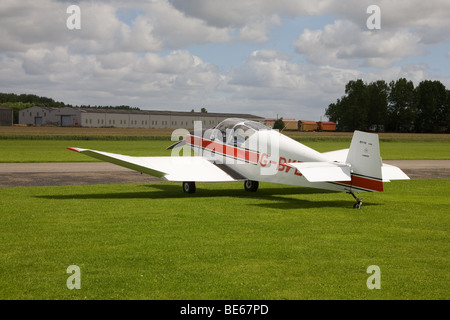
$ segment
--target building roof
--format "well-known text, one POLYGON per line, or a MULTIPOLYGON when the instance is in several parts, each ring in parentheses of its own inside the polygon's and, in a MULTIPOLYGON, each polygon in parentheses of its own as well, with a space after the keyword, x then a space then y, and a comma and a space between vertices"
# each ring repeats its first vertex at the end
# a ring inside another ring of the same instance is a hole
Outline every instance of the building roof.
POLYGON ((264 120, 264 117, 257 116, 249 114, 223 113, 219 113, 209 112, 205 113, 199 112, 177 111, 155 110, 142 110, 130 109, 108 108, 97 108, 65 107, 61 108, 51 107, 46 107, 34 106, 32 107, 26 109, 28 109, 36 107, 47 110, 56 110, 69 109, 78 110, 84 113, 99 113, 122 114, 132 114, 155 115, 178 116, 210 117, 233 118, 242 118, 251 119, 264 120))
POLYGON ((300 120, 298 121, 304 124, 318 124, 314 121, 300 120))
POLYGON ((30 107, 22 110, 25 110, 33 108, 39 108, 49 111, 61 109, 62 108, 54 107, 47 107, 37 106, 34 106, 30 107))
POLYGON ((286 118, 278 118, 280 119, 272 118, 266 118, 263 120, 268 121, 275 121, 281 119, 284 121, 297 121, 296 119, 288 118, 284 119, 286 118))
POLYGON ((198 112, 178 111, 154 110, 142 110, 128 109, 106 108, 73 108, 78 109, 82 112, 91 113, 104 113, 127 114, 141 114, 156 115, 179 116, 184 116, 207 117, 216 117, 239 118, 246 118, 259 119, 263 120, 265 118, 249 114, 220 113, 207 112, 207 113, 198 112))
POLYGON ((335 125, 336 123, 335 122, 327 121, 319 121, 318 123, 324 124, 327 125, 335 125))

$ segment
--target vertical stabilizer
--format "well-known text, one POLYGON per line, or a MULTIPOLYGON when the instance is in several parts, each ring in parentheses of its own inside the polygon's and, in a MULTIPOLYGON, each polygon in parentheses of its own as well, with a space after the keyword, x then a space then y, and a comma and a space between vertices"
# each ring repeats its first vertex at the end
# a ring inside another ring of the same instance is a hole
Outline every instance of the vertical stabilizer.
POLYGON ((382 160, 380 155, 380 151, 378 135, 359 131, 355 131, 352 140, 349 150, 346 162, 351 165, 352 173, 352 179, 351 183, 352 187, 355 191, 383 191, 382 168, 382 160))

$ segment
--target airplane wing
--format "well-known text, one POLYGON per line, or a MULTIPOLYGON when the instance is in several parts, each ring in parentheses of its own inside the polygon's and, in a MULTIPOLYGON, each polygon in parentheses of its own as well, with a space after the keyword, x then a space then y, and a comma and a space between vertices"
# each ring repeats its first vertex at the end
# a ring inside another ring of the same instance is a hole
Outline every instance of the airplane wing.
POLYGON ((241 181, 246 180, 246 178, 229 169, 211 162, 202 157, 135 157, 93 150, 77 148, 67 148, 67 149, 84 154, 97 159, 108 162, 140 172, 155 176, 168 181, 185 182, 185 181, 200 182, 224 182, 241 181))
POLYGON ((296 169, 310 182, 318 182, 341 181, 351 181, 350 166, 345 164, 340 163, 326 162, 298 162, 294 163, 287 163, 283 164, 283 165, 292 167, 296 169))

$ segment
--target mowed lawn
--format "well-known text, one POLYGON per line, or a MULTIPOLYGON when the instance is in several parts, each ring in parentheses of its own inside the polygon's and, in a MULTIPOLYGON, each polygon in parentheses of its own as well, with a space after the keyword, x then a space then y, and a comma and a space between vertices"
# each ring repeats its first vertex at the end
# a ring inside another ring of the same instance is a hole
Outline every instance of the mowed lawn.
MULTIPOLYGON (((171 150, 165 150, 175 141, 165 140, 120 140, 116 141, 106 140, 33 140, 8 139, 4 140, 0 140, 0 162, 73 162, 96 161, 95 159, 85 156, 76 154, 66 149, 68 147, 77 147, 122 154, 134 156, 171 156, 171 150)), ((390 141, 380 141, 381 157, 385 160, 439 160, 450 159, 450 140, 440 139, 435 140, 413 141, 398 140, 390 141)), ((324 152, 349 148, 351 139, 347 140, 309 140, 303 141, 304 144, 320 152, 324 152)))
POLYGON ((350 195, 262 183, 257 193, 245 193, 241 183, 221 184, 198 184, 196 195, 183 195, 180 185, 172 183, 50 187, 10 188, 0 190, 0 299, 449 299, 449 276, 449 201, 450 180, 412 180, 386 183, 384 193, 359 194, 365 202, 361 210, 352 209, 353 199, 350 195), (66 283, 69 276, 65 271, 69 265, 78 265, 81 271, 81 289, 68 290, 66 283), (369 276, 365 271, 372 265, 379 266, 381 289, 369 290, 366 283, 369 276))

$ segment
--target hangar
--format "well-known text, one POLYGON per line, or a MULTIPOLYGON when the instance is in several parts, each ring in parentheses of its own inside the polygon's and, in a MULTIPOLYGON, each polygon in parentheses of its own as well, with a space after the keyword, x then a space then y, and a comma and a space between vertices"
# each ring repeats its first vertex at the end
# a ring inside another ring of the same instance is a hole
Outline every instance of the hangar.
POLYGON ((218 124, 223 120, 227 118, 244 118, 256 121, 263 122, 265 118, 249 114, 214 113, 147 110, 141 110, 110 108, 82 108, 74 107, 52 108, 35 106, 22 110, 19 114, 19 124, 36 125, 72 126, 91 127, 108 127, 131 128, 185 128, 190 129, 194 128, 194 121, 202 121, 203 126, 209 128, 218 124))
POLYGON ((13 124, 13 111, 12 109, 0 106, 0 126, 12 126, 13 124))

